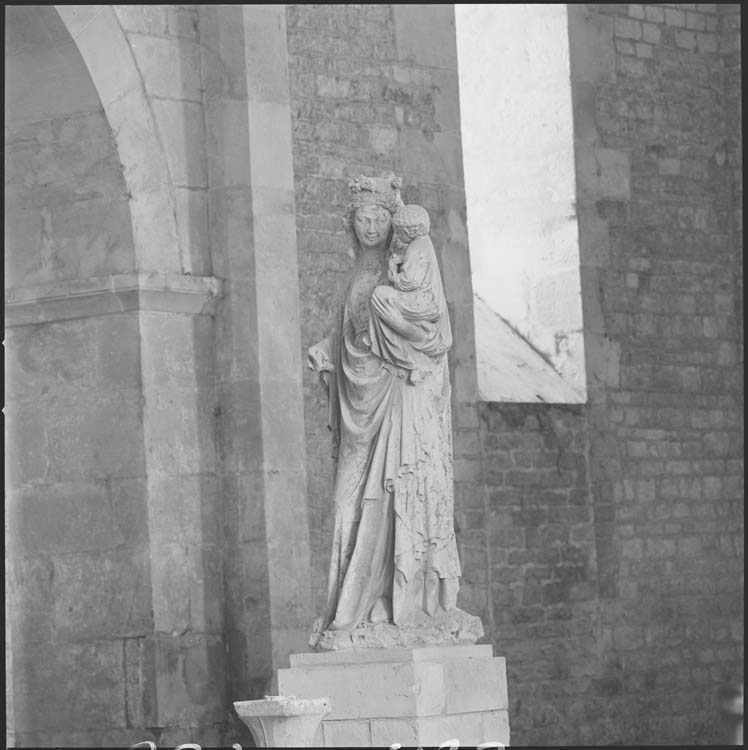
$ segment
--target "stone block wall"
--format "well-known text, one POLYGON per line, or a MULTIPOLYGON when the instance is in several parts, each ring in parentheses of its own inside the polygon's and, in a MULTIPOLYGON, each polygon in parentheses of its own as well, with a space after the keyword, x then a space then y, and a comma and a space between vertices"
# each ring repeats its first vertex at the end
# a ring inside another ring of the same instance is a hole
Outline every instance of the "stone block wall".
POLYGON ((72 320, 44 326, 23 326, 6 331, 7 360, 6 379, 7 394, 6 518, 13 532, 8 541, 11 558, 9 592, 13 615, 13 672, 16 740, 24 744, 87 744, 101 727, 126 727, 128 668, 122 655, 152 628, 138 345, 138 321, 133 315, 123 315, 97 319, 72 320), (78 729, 75 740, 59 731, 72 722, 78 729), (36 710, 41 701, 46 710, 36 710))
MULTIPOLYGON (((7 569, 6 581, 13 646, 8 666, 15 715, 8 718, 20 745, 88 744, 125 729, 127 709, 135 710, 137 699, 127 691, 137 666, 124 657, 152 627, 149 568, 138 317, 126 313, 102 318, 83 318, 6 328, 5 392, 7 569), (60 733, 63 727, 76 726, 74 735, 60 733)), ((62 284, 70 280, 133 271, 134 253, 127 192, 112 132, 77 51, 54 10, 46 8, 28 25, 15 16, 15 32, 6 48, 6 97, 10 106, 6 123, 5 289, 62 284), (40 29, 54 53, 40 45, 40 29)))
MULTIPOLYGON (((225 714, 222 580, 214 471, 212 321, 200 303, 191 304, 213 280, 165 276, 173 267, 201 271, 182 232, 182 260, 167 267, 159 262, 170 249, 159 229, 168 224, 168 213, 152 220, 146 248, 138 248, 133 229, 133 206, 155 208, 139 191, 163 193, 165 186, 142 180, 123 150, 137 117, 132 109, 115 128, 100 95, 113 58, 117 63, 117 81, 128 83, 128 71, 112 51, 112 36, 128 46, 110 5, 93 8, 94 53, 77 37, 75 8, 64 22, 55 7, 16 7, 10 12, 6 45, 6 85, 10 116, 6 124, 6 507, 7 577, 12 649, 7 668, 13 708, 9 721, 15 743, 34 746, 124 746, 156 735, 165 744, 195 730, 204 740, 218 739, 212 724, 225 714)), ((125 8, 124 23, 146 71, 156 55, 125 8)), ((162 7, 140 22, 161 41, 173 30, 177 47, 185 29, 162 29, 155 21, 183 17, 162 7)), ((201 188, 200 180, 180 171, 178 160, 171 159, 177 195, 201 188)), ((153 153, 141 153, 136 166, 154 163, 153 153)), ((207 258, 206 242, 194 242, 193 250, 207 258)), ((148 92, 165 100, 167 92, 148 84, 148 92)), ((135 139, 142 147, 149 133, 139 130, 135 139)), ((180 209, 177 213, 182 230, 189 224, 180 209)), ((190 150, 184 137, 169 141, 190 150)))
POLYGON ((35 284, 134 270, 134 259, 127 193, 112 140, 112 134, 104 114, 96 110, 10 121, 6 128, 6 245, 11 252, 5 254, 5 283, 7 287, 35 284))

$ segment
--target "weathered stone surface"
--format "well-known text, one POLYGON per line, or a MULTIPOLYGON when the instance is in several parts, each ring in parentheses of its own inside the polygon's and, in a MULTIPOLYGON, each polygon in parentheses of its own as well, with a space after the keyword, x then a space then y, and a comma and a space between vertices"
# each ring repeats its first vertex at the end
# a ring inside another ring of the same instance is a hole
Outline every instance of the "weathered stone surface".
POLYGON ((317 631, 317 624, 309 643, 322 650, 382 649, 415 648, 428 646, 459 645, 474 643, 484 636, 483 626, 479 618, 456 608, 448 612, 440 612, 432 618, 411 626, 405 625, 395 626, 388 623, 365 623, 349 632, 331 630, 317 631))
POLYGON ((48 478, 59 481, 76 481, 82 478, 93 478, 104 479, 110 476, 128 476, 143 474, 144 462, 142 439, 142 420, 139 406, 140 392, 132 390, 122 390, 101 396, 98 400, 87 399, 80 395, 62 395, 56 401, 54 413, 45 415, 46 429, 46 442, 45 453, 48 464, 48 478), (112 433, 110 425, 118 425, 118 432, 112 433), (131 436, 127 441, 120 440, 123 435, 131 436))
POLYGON ((121 640, 106 640, 75 644, 56 643, 38 644, 33 649, 16 653, 14 661, 14 681, 17 700, 15 704, 16 732, 60 731, 61 727, 103 730, 108 727, 125 727, 125 682, 122 663, 123 645, 121 640), (46 708, 42 713, 34 708, 34 701, 43 701, 46 708))
POLYGON ((21 121, 11 124, 8 136, 8 161, 6 165, 6 194, 13 210, 9 212, 6 228, 6 286, 26 285, 60 279, 132 270, 134 262, 132 231, 123 178, 112 133, 106 120, 100 112, 94 111, 37 122, 21 121))
POLYGON ((225 658, 222 637, 189 634, 176 637, 156 637, 154 641, 156 674, 156 725, 189 727, 204 724, 217 723, 222 720, 225 704, 225 658))
POLYGON ((427 10, 427 6, 414 4, 412 5, 396 5, 392 6, 394 27, 399 58, 414 62, 419 65, 455 70, 457 66, 457 58, 454 35, 454 13, 452 7, 440 6, 427 10))
MULTIPOLYGON (((391 727, 387 722, 397 718, 393 726, 421 731, 428 729, 448 731, 449 726, 466 726, 477 717, 478 725, 470 733, 470 741, 482 735, 481 720, 484 712, 506 714, 507 704, 505 660, 491 658, 491 646, 452 646, 452 647, 404 649, 374 649, 349 653, 335 652, 291 655, 292 668, 278 671, 279 690, 284 694, 306 697, 329 696, 332 711, 324 723, 325 733, 330 725, 331 736, 342 742, 347 728, 357 738, 368 732, 363 720, 370 719, 373 744, 383 737, 382 731, 391 727), (434 717, 434 723, 423 723, 424 717, 434 717)), ((387 742, 406 742, 396 737, 387 742)), ((431 733, 429 744, 436 744, 431 733)))
POLYGON ((113 505, 108 484, 104 482, 72 482, 37 486, 14 493, 12 502, 7 510, 12 526, 16 531, 14 545, 19 554, 50 553, 68 553, 90 551, 106 551, 123 543, 126 539, 121 532, 129 533, 129 525, 123 528, 118 522, 117 513, 126 510, 113 505))
MULTIPOLYGON (((12 640, 16 654, 33 648, 32 644, 42 644, 51 642, 53 637, 52 613, 54 605, 53 587, 54 575, 54 564, 52 559, 46 555, 36 557, 16 557, 12 563, 12 578, 7 582, 8 590, 7 600, 12 618, 10 623, 12 640)), ((13 663, 17 660, 14 653, 13 663)))
POLYGON ((464 713, 451 715, 422 717, 410 719, 371 719, 370 724, 372 746, 388 746, 396 742, 406 746, 437 746, 452 739, 458 739, 460 746, 478 745, 487 742, 499 742, 509 747, 509 727, 506 710, 464 713))
POLYGON ((207 191, 181 187, 176 187, 175 192, 175 198, 178 239, 182 257, 183 268, 185 272, 196 276, 206 275, 210 272, 211 266, 208 239, 208 202, 207 191))
MULTIPOLYGON (((108 745, 119 747, 129 747, 139 742, 148 741, 154 742, 159 738, 153 730, 142 727, 136 728, 117 728, 105 727, 105 728, 85 730, 75 729, 51 729, 46 731, 28 730, 23 730, 17 733, 17 746, 38 747, 104 747, 108 745)), ((180 733, 177 742, 182 742, 184 738, 184 733, 180 733)), ((210 743, 217 746, 217 742, 210 743)))
POLYGON ((250 728, 257 746, 268 747, 303 747, 320 746, 322 738, 321 719, 330 712, 329 702, 326 698, 312 699, 299 699, 283 696, 267 696, 261 700, 234 702, 234 708, 241 719, 250 728))
POLYGON ((141 548, 105 553, 67 555, 54 558, 53 623, 56 637, 65 640, 100 638, 113 633, 121 637, 145 635, 153 625, 146 549, 141 548))
POLYGON ((175 185, 202 188, 207 187, 205 156, 201 149, 195 147, 195 144, 203 143, 205 138, 204 116, 201 104, 196 102, 166 99, 157 99, 152 101, 156 122, 160 132, 169 133, 170 137, 164 140, 165 153, 171 176, 175 185))
POLYGON ((87 73, 84 62, 70 35, 69 31, 53 8, 47 7, 36 11, 33 18, 21 10, 8 17, 8 27, 13 32, 8 34, 6 62, 7 77, 6 90, 7 121, 49 119, 72 112, 94 111, 99 108, 98 95, 87 73), (29 96, 29 90, 33 90, 35 95, 29 96))
POLYGON ((278 670, 278 687, 281 694, 302 697, 329 697, 331 707, 330 720, 341 720, 353 718, 369 718, 381 716, 408 716, 437 714, 443 711, 445 702, 445 688, 441 664, 426 662, 401 663, 395 662, 381 662, 377 663, 326 666, 322 667, 299 667, 278 670))
POLYGON ((358 720, 328 721, 323 722, 322 727, 324 747, 347 747, 351 746, 362 747, 373 747, 370 725, 370 721, 365 719, 358 720))
POLYGON ((362 650, 354 651, 331 651, 296 653, 290 655, 290 667, 317 667, 333 665, 343 665, 386 662, 414 662, 465 659, 482 660, 491 659, 493 652, 492 645, 461 645, 457 646, 448 646, 362 650))
POLYGON ((451 714, 486 711, 508 708, 505 661, 503 656, 489 659, 457 659, 444 661, 444 678, 447 689, 445 708, 446 713, 451 714))
POLYGON ((130 726, 141 727, 153 726, 156 722, 156 695, 154 649, 152 639, 144 637, 126 639, 124 643, 124 675, 126 683, 126 712, 130 726))
POLYGON ((382 178, 361 175, 349 181, 344 220, 349 229, 357 262, 340 309, 341 321, 324 340, 308 348, 308 363, 326 386, 335 455, 335 537, 330 564, 328 602, 321 617, 316 621, 308 644, 320 649, 388 647, 473 642, 484 634, 480 620, 456 608, 460 571, 454 528, 453 462, 447 353, 453 342, 447 305, 434 247, 429 235, 429 214, 420 204, 405 205, 400 195, 401 179, 392 174, 382 178))
POLYGON ((160 98, 199 101, 201 85, 200 76, 200 46, 192 41, 149 35, 156 29, 152 29, 143 34, 134 34, 129 36, 129 41, 149 95, 160 98))

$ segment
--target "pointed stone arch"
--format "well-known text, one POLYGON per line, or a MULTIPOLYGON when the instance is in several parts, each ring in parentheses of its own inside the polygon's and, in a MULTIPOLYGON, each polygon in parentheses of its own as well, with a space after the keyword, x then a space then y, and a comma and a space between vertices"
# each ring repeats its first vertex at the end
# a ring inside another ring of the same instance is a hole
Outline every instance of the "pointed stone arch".
POLYGON ((115 140, 129 193, 136 261, 138 271, 180 272, 181 267, 176 221, 174 188, 163 147, 141 74, 126 36, 111 5, 55 5, 56 10, 72 37, 87 67, 115 136, 115 140))

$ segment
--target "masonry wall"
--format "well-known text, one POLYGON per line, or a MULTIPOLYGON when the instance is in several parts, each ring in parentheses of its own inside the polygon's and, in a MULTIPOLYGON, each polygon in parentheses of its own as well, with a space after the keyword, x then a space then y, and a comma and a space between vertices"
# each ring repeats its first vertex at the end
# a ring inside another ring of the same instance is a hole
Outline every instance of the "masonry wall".
MULTIPOLYGON (((7 665, 15 715, 8 717, 19 745, 92 744, 115 736, 125 743, 126 712, 138 712, 136 696, 129 692, 136 660, 124 658, 137 652, 138 637, 152 628, 142 423, 138 317, 124 314, 17 326, 5 330, 6 523, 8 528, 6 581, 13 649, 7 665)), ((11 20, 14 32, 6 46, 6 94, 10 106, 6 118, 5 287, 10 290, 130 271, 135 263, 126 189, 111 130, 74 44, 51 8, 20 18, 18 8, 11 20)))
POLYGON ((586 326, 604 337, 607 361, 600 363, 600 348, 589 347, 590 403, 584 408, 483 406, 483 455, 488 467, 489 511, 472 522, 476 529, 486 525, 490 565, 484 573, 472 565, 472 574, 485 588, 493 643, 507 656, 513 739, 521 744, 610 743, 711 743, 724 741, 715 699, 719 685, 742 678, 743 574, 743 458, 741 319, 742 268, 737 257, 735 198, 739 156, 726 138, 740 120, 733 93, 736 74, 734 8, 709 5, 603 5, 583 7, 584 33, 571 22, 572 72, 577 148, 591 147, 596 161, 577 158, 580 212, 592 207, 598 235, 590 242, 590 222, 580 221, 586 326), (582 80, 578 49, 592 25, 597 81, 582 80))
MULTIPOLYGON (((743 272, 738 260, 740 174, 737 95, 736 14, 731 6, 580 5, 570 20, 584 303, 591 402, 584 406, 465 404, 454 398, 457 528, 464 573, 459 604, 483 618, 488 639, 507 660, 513 741, 519 744, 714 742, 722 738, 715 698, 719 685, 742 676, 742 325, 739 310, 743 272)), ((400 151, 404 121, 432 128, 429 80, 390 66, 396 52, 395 15, 385 7, 288 6, 303 340, 310 344, 328 333, 349 263, 339 215, 347 176, 393 170, 410 182, 400 151)), ((330 462, 323 393, 310 373, 305 382, 310 522, 317 612, 324 599, 330 539, 330 462)), ((410 197, 438 213, 440 203, 419 187, 410 197)), ((444 227, 441 242, 454 240, 453 227, 444 227)), ((447 284, 457 282, 454 269, 446 270, 447 284)), ((458 330, 473 334, 461 319, 458 330)))
MULTIPOLYGON (((131 311, 15 326, 6 332, 7 508, 11 610, 14 618, 11 671, 17 744, 124 745, 151 737, 162 743, 247 744, 246 731, 226 727, 230 699, 258 697, 269 690, 273 669, 322 610, 331 543, 331 437, 325 427, 326 398, 312 373, 304 372, 304 434, 314 603, 308 612, 300 573, 306 534, 294 514, 303 491, 302 450, 290 451, 279 429, 279 403, 300 424, 294 370, 279 400, 280 371, 300 365, 294 355, 295 295, 291 282, 275 290, 271 278, 281 239, 286 273, 296 215, 302 350, 329 333, 351 262, 341 216, 348 177, 391 170, 404 176, 406 200, 425 204, 430 213, 456 336, 451 358, 455 439, 456 529, 464 572, 458 603, 486 624, 486 640, 507 660, 513 744, 709 743, 720 739, 714 696, 719 685, 742 676, 742 199, 739 16, 735 5, 569 5, 583 299, 589 404, 526 405, 477 403, 452 6, 387 5, 287 6, 286 20, 295 195, 267 156, 287 126, 277 12, 244 6, 214 11, 196 6, 81 6, 67 17, 106 97, 107 118, 81 62, 47 53, 73 40, 49 17, 10 55, 31 55, 20 68, 47 71, 32 84, 15 78, 26 114, 7 125, 6 284, 13 295, 40 285, 61 286, 136 270, 174 273, 156 294, 141 296, 131 311), (207 292, 211 272, 227 281, 214 325, 207 292), (290 556, 281 530, 300 535, 290 556)), ((46 310, 57 287, 44 286, 46 310)))

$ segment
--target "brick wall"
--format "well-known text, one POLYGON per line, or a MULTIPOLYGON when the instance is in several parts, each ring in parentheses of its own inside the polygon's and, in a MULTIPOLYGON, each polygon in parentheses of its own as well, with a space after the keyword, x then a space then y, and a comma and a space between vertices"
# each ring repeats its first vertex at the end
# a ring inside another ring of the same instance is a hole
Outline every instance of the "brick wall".
POLYGON ((594 681, 599 669, 600 652, 595 539, 588 479, 588 421, 584 406, 483 404, 480 411, 481 443, 487 488, 487 508, 485 513, 464 509, 458 516, 465 569, 462 606, 476 606, 497 654, 506 655, 512 741, 521 744, 561 744, 596 740, 595 735, 578 732, 598 715, 602 704, 594 681), (480 544, 487 544, 489 567, 480 568, 480 544), (476 558, 466 546, 475 546, 476 558))
POLYGON ((735 135, 741 119, 735 92, 740 68, 735 54, 737 17, 731 6, 588 5, 615 50, 615 76, 595 86, 593 114, 600 148, 625 152, 630 162, 630 200, 598 200, 596 210, 609 229, 609 262, 598 271, 599 289, 583 290, 597 297, 607 338, 621 348, 617 382, 591 394, 591 404, 577 412, 551 407, 486 406, 482 409, 483 449, 489 495, 488 514, 475 514, 469 525, 479 530, 487 517, 490 567, 467 566, 466 581, 474 578, 485 598, 484 620, 493 616, 491 639, 507 657, 513 739, 521 744, 612 743, 707 743, 723 740, 714 697, 719 684, 742 677, 743 558, 742 317, 738 310, 742 287, 742 266, 735 255, 739 240, 740 151, 735 135), (549 429, 562 412, 567 423, 565 434, 549 429), (574 448, 571 452, 557 439, 561 433, 574 448))
POLYGON ((619 698, 619 723, 631 701, 642 702, 637 725, 622 729, 629 741, 708 742, 716 740, 714 692, 721 683, 740 677, 742 654, 742 480, 743 464, 742 381, 738 359, 739 326, 737 321, 730 171, 720 152, 727 128, 725 78, 719 5, 654 6, 600 6, 600 12, 613 14, 617 77, 614 83, 600 87, 597 93, 598 128, 604 145, 629 150, 631 162, 631 199, 628 205, 610 206, 611 264, 601 277, 602 304, 608 332, 621 344, 620 389, 609 391, 607 403, 591 409, 591 446, 614 439, 617 456, 592 453, 591 476, 611 474, 615 523, 609 544, 615 560, 612 590, 600 592, 604 598, 602 638, 612 641, 605 658, 623 677, 619 698))

